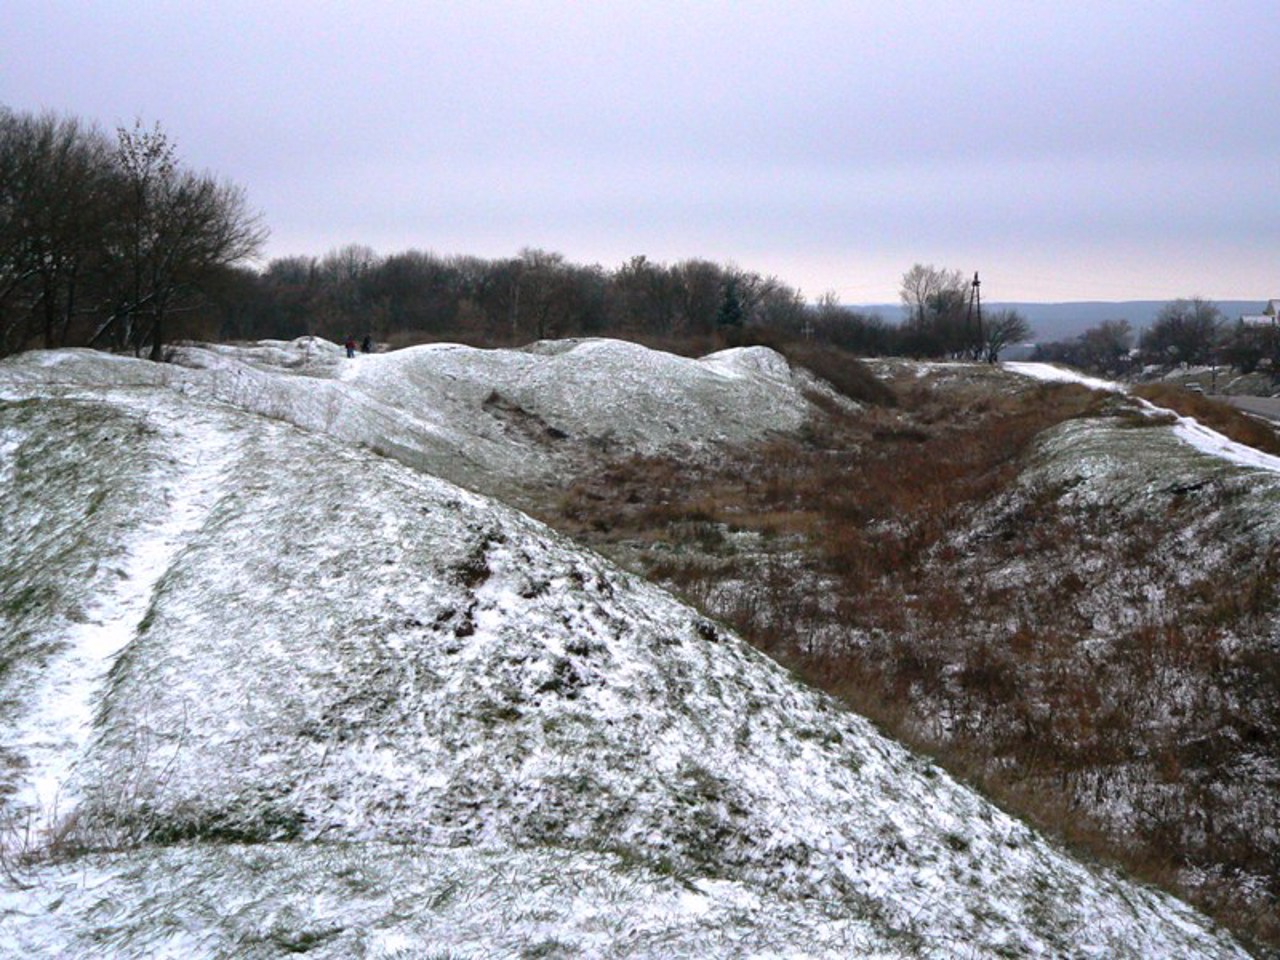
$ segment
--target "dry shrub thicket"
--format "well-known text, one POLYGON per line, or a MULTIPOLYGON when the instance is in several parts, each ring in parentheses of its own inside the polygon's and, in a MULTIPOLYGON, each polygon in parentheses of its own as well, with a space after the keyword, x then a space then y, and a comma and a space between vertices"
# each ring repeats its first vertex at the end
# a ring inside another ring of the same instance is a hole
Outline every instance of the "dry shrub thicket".
POLYGON ((925 380, 905 371, 890 392, 857 386, 871 374, 860 362, 844 356, 842 379, 859 398, 881 400, 856 415, 829 409, 804 437, 783 439, 712 462, 641 457, 612 465, 574 484, 550 520, 728 621, 758 646, 1023 816, 1087 854, 1121 865, 1194 901, 1264 951, 1279 948, 1280 778, 1278 760, 1280 661, 1274 634, 1280 549, 1243 538, 1206 560, 1195 543, 1175 534, 1239 495, 1227 482, 1162 493, 1156 517, 1107 504, 1066 508, 1058 489, 1015 498, 1008 493, 1038 435, 1074 417, 1119 417, 1136 429, 1150 423, 1123 400, 1070 384, 1022 384, 984 367, 944 368, 925 380))

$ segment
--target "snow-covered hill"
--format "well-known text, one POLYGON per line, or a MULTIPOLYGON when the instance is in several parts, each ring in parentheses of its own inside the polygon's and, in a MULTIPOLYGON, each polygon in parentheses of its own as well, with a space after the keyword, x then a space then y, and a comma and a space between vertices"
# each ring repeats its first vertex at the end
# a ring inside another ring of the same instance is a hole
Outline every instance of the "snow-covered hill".
POLYGON ((84 350, 30 353, 12 361, 7 377, 71 396, 85 383, 164 386, 188 396, 214 400, 369 447, 416 468, 478 490, 511 496, 523 490, 555 488, 584 454, 675 452, 749 442, 801 427, 811 410, 806 394, 832 392, 804 370, 792 370, 782 356, 763 348, 729 349, 695 361, 616 340, 548 341, 517 350, 481 350, 449 343, 346 359, 340 347, 315 338, 241 345, 186 345, 173 351, 174 363, 161 365, 84 350))
POLYGON ((596 342, 513 354, 435 348, 328 366, 344 376, 299 376, 281 366, 298 346, 265 345, 257 368, 209 349, 197 371, 80 353, 30 355, 0 364, 0 637, 0 715, 7 879, 0 897, 0 948, 16 956, 271 956, 306 950, 317 956, 1243 956, 1239 948, 1178 901, 1076 862, 687 607, 511 509, 423 470, 482 437, 476 469, 552 469, 539 438, 490 413, 497 392, 525 426, 641 449, 745 439, 800 426, 804 391, 774 354, 750 350, 693 362, 596 342), (394 438, 419 455, 413 469, 372 449, 394 438), (22 852, 58 854, 25 866, 22 852))

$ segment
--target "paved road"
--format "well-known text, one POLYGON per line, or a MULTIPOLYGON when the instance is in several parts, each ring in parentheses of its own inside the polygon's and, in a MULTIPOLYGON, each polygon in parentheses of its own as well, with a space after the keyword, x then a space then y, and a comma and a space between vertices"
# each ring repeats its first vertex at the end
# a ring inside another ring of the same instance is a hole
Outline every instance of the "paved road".
POLYGON ((1280 423, 1280 397, 1269 397, 1229 396, 1231 397, 1220 397, 1241 409, 1280 423))

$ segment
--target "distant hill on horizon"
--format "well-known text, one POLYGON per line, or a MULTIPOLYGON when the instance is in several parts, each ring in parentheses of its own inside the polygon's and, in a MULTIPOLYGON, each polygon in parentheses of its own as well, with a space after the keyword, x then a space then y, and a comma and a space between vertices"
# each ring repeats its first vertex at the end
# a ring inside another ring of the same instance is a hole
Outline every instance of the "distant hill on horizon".
MULTIPOLYGON (((1034 302, 998 301, 983 304, 984 310, 1016 309, 1028 319, 1033 331, 1033 339, 1040 342, 1067 340, 1106 320, 1126 319, 1136 332, 1149 325, 1168 300, 1134 300, 1126 301, 1034 302)), ((1243 315, 1261 312, 1268 300, 1261 298, 1257 300, 1213 300, 1229 322, 1243 315)), ((851 309, 878 313, 886 319, 896 321, 901 315, 902 307, 900 303, 850 304, 851 309)))

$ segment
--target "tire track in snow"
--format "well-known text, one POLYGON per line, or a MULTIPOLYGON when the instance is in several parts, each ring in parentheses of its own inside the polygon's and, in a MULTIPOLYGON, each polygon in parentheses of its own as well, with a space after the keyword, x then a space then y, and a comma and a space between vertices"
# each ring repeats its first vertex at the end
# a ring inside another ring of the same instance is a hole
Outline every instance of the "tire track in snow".
POLYGON ((181 550, 204 523, 225 490, 239 444, 213 410, 194 417, 189 407, 116 395, 112 400, 156 428, 173 463, 153 488, 139 492, 163 505, 158 519, 133 531, 124 542, 125 554, 118 577, 103 577, 103 590, 86 612, 85 622, 71 625, 60 639, 66 646, 45 665, 41 685, 29 700, 30 707, 10 733, 10 743, 29 763, 5 812, 9 823, 27 835, 51 832, 79 800, 69 782, 76 765, 91 741, 95 709, 103 694, 108 673, 117 656, 135 636, 150 607, 155 590, 181 550))

